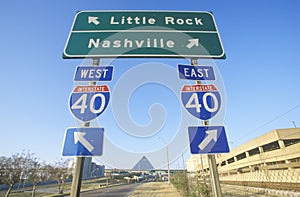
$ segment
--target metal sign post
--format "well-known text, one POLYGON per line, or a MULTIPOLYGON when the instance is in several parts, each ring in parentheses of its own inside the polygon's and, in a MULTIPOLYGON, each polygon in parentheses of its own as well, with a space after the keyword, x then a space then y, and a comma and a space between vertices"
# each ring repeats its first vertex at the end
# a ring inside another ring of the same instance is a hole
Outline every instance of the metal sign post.
MULTIPOLYGON (((84 164, 85 157, 76 157, 74 172, 73 176, 71 189, 70 196, 71 197, 79 197, 80 195, 80 191, 82 179, 82 175, 84 164)), ((93 59, 93 66, 98 66, 100 60, 98 59, 93 59)), ((90 122, 84 122, 82 126, 84 127, 88 127, 90 126, 90 122)), ((89 83, 91 84, 89 85, 96 85, 96 82, 94 81, 89 83)))
MULTIPOLYGON (((198 66, 197 58, 220 59, 225 59, 226 57, 216 24, 212 12, 206 12, 142 11, 80 11, 76 15, 66 44, 63 53, 63 59, 89 58, 93 58, 93 66, 99 66, 99 58, 183 58, 192 58, 192 66, 198 66)), ((71 111, 76 118, 84 122, 82 127, 89 127, 92 119, 97 117, 106 108, 106 104, 97 109, 91 107, 86 110, 82 102, 87 100, 91 92, 87 91, 72 91, 70 107, 71 111), (87 116, 82 116, 82 110, 87 116)), ((81 81, 92 80, 89 85, 94 86, 97 80, 111 80, 109 76, 112 71, 107 68, 97 68, 97 72, 93 68, 79 67, 81 76, 75 76, 75 79, 81 81), (95 75, 98 71, 102 75, 95 75)), ((183 77, 197 80, 195 84, 201 84, 200 79, 195 77, 202 75, 204 80, 214 80, 214 75, 212 67, 193 68, 182 66, 185 71, 183 77)), ((76 160, 70 197, 80 197, 80 191, 83 168, 85 157, 77 157, 76 160)), ((209 155, 208 158, 210 167, 211 179, 211 183, 214 197, 222 197, 215 157, 214 155, 209 155)), ((213 92, 207 93, 203 91, 191 93, 187 92, 182 94, 190 99, 186 107, 189 112, 193 114, 189 109, 193 107, 191 103, 201 95, 205 98, 205 103, 207 97, 212 97, 217 107, 220 104, 217 89, 213 92)), ((218 107, 209 108, 209 105, 205 105, 204 115, 199 113, 200 109, 196 108, 195 116, 203 120, 203 125, 208 125, 208 119, 217 113, 218 107)), ((87 101, 96 102, 96 97, 101 95, 101 99, 102 105, 109 97, 109 90, 105 91, 99 90, 94 98, 87 101)), ((97 104, 101 101, 97 98, 97 104)))
POLYGON ((80 191, 82 178, 82 174, 84 163, 85 157, 76 157, 75 164, 74 172, 72 182, 71 188, 70 197, 79 197, 80 195, 80 191))
MULTIPOLYGON (((218 171, 216 163, 215 155, 213 154, 208 154, 208 160, 210 172, 211 182, 212 192, 214 197, 222 197, 222 192, 221 190, 219 178, 218 171)), ((191 62, 192 65, 194 66, 198 66, 198 60, 196 59, 192 59, 191 62)), ((203 120, 205 121, 202 121, 203 126, 207 126, 209 125, 209 121, 207 120, 203 120)), ((201 84, 201 81, 197 79, 196 84, 201 84)))

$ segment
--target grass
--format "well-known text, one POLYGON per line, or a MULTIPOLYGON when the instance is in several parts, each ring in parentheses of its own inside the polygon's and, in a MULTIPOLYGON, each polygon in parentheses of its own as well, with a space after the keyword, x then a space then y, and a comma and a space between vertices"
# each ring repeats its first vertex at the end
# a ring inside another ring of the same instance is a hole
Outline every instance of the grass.
POLYGON ((145 184, 144 184, 138 188, 135 192, 130 195, 130 197, 166 197, 170 196, 175 197, 182 197, 173 185, 168 185, 168 182, 150 182, 145 184))
MULTIPOLYGON (((103 177, 102 178, 90 180, 86 180, 82 181, 81 190, 88 190, 99 189, 100 187, 100 183, 103 183, 108 178, 103 177)), ((17 191, 13 190, 9 195, 9 197, 31 197, 32 193, 32 188, 26 188, 26 191, 17 191)), ((62 196, 66 196, 70 194, 66 192, 65 193, 64 195, 60 194, 41 192, 36 192, 35 197, 42 197, 49 196, 47 197, 62 196)), ((58 190, 58 186, 57 184, 54 184, 50 185, 46 185, 40 186, 36 189, 43 188, 57 188, 57 192, 58 190)), ((71 183, 65 183, 64 187, 64 191, 67 191, 71 189, 71 183)), ((2 191, 0 191, 0 196, 5 196, 6 192, 6 190, 2 191)))
MULTIPOLYGON (((9 197, 31 197, 32 195, 31 191, 26 191, 24 192, 11 192, 9 195, 9 197)), ((35 197, 42 197, 50 194, 48 193, 36 193, 35 197)), ((0 196, 5 196, 6 190, 5 192, 1 191, 3 192, 0 192, 0 196)))

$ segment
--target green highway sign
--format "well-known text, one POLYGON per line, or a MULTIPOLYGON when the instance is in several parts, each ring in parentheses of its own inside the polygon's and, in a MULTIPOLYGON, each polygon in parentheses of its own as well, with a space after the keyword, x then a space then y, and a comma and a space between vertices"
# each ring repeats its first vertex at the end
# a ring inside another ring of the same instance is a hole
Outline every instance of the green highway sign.
POLYGON ((71 31, 66 44, 63 55, 64 58, 98 58, 121 57, 157 57, 168 58, 173 57, 208 58, 225 59, 225 54, 212 12, 186 12, 164 11, 81 11, 76 14, 71 31))

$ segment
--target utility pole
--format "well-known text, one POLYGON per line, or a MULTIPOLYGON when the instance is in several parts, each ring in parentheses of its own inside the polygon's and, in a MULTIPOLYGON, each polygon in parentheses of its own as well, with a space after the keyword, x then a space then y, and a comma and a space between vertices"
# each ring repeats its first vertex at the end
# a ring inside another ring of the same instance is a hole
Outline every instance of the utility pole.
POLYGON ((167 161, 168 175, 168 184, 170 187, 170 169, 169 160, 168 145, 163 139, 164 138, 158 137, 158 139, 162 139, 161 140, 166 146, 166 153, 167 161))
POLYGON ((170 187, 170 170, 169 157, 168 149, 168 145, 166 145, 167 156, 168 170, 168 184, 170 187))
POLYGON ((292 121, 292 123, 295 129, 296 127, 297 129, 296 123, 295 125, 295 121, 292 121))

